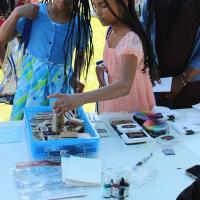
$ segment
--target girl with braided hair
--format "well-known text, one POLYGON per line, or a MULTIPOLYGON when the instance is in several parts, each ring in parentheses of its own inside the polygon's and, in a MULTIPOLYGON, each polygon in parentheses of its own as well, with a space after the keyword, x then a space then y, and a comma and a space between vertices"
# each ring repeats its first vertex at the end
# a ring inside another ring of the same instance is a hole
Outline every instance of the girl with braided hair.
POLYGON ((17 7, 3 25, 0 29, 0 44, 4 44, 11 40, 18 32, 22 34, 27 18, 32 20, 32 25, 31 32, 27 48, 27 52, 24 57, 22 65, 22 72, 18 82, 18 87, 15 95, 11 117, 12 120, 19 120, 23 118, 23 111, 26 106, 37 106, 50 105, 54 102, 46 98, 49 94, 58 92, 69 93, 73 93, 71 85, 73 85, 75 91, 82 92, 84 85, 79 80, 81 73, 84 72, 86 78, 87 77, 88 69, 93 51, 92 36, 92 32, 90 24, 90 11, 89 2, 86 0, 79 0, 75 1, 71 0, 49 0, 39 4, 29 4, 17 7), (75 53, 75 58, 74 67, 72 70, 72 61, 73 53, 75 53))
POLYGON ((155 103, 150 77, 153 79, 154 64, 153 53, 147 36, 143 28, 138 19, 134 6, 134 0, 92 0, 92 4, 99 19, 103 26, 108 26, 112 27, 108 32, 104 52, 104 64, 108 71, 110 82, 108 86, 105 86, 104 81, 99 77, 101 88, 94 91, 73 95, 55 94, 50 96, 49 98, 59 98, 55 105, 56 110, 61 113, 87 103, 98 101, 106 101, 104 102, 100 102, 100 112, 112 112, 127 111, 129 112, 147 110, 151 110, 155 103))

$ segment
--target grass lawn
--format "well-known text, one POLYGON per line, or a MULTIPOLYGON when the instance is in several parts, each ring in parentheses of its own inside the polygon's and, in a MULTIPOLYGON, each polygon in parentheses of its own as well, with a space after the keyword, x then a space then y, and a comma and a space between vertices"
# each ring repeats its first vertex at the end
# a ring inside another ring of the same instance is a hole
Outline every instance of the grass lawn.
MULTIPOLYGON (((97 18, 92 18, 93 35, 94 51, 94 59, 93 59, 91 64, 90 69, 87 80, 85 83, 86 87, 85 91, 90 91, 90 90, 98 88, 98 84, 96 76, 95 69, 96 65, 95 64, 97 60, 101 60, 103 55, 104 42, 105 38, 105 34, 106 28, 101 25, 97 18)), ((0 104, 0 121, 8 121, 10 117, 11 107, 11 106, 3 104, 0 104)), ((84 107, 87 112, 91 112, 95 110, 95 104, 88 104, 84 106, 84 107)), ((2 71, 0 71, 0 82, 2 79, 2 71)))

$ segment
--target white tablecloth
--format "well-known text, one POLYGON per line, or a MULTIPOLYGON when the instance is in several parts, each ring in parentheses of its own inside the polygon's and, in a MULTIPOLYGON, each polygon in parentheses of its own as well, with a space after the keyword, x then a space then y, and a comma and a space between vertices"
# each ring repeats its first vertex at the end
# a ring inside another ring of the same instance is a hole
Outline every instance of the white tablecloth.
MULTIPOLYGON (((152 158, 147 162, 145 163, 145 167, 154 169, 157 173, 156 177, 152 181, 147 183, 141 187, 138 188, 130 187, 130 197, 126 199, 135 200, 175 200, 179 193, 185 188, 193 182, 193 179, 185 175, 185 169, 193 165, 200 163, 200 155, 196 153, 186 146, 184 142, 200 137, 199 134, 189 136, 177 134, 172 128, 171 133, 176 135, 180 141, 172 146, 176 154, 175 156, 167 156, 162 153, 162 148, 154 142, 150 142, 146 144, 134 145, 125 145, 118 135, 113 132, 110 133, 110 137, 101 138, 101 139, 98 157, 102 159, 104 169, 109 168, 122 168, 126 166, 133 166, 144 157, 150 153, 154 154, 152 158)), ((0 169, 0 195, 2 200, 17 200, 17 195, 15 187, 10 171, 11 168, 15 168, 16 162, 28 161, 32 160, 29 153, 26 142, 26 137, 24 137, 23 141, 14 143, 0 144, 0 156, 1 160, 0 169)), ((97 200, 104 199, 102 196, 102 187, 86 188, 88 194, 87 196, 79 199, 88 200, 97 200)), ((9 122, 7 123, 0 123, 0 127, 4 126, 7 132, 9 128, 13 131, 13 127, 19 127, 15 130, 20 130, 23 135, 25 135, 25 127, 23 122, 9 122)), ((180 120, 183 120, 186 116, 188 112, 198 112, 191 109, 178 110, 178 112, 182 114, 180 120)))

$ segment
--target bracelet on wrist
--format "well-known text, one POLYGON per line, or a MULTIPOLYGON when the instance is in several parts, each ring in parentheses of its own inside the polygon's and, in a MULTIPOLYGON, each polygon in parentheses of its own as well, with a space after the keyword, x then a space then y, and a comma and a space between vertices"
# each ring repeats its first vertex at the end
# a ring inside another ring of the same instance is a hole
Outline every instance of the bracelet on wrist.
POLYGON ((191 82, 191 81, 192 80, 187 78, 187 75, 184 71, 181 75, 183 76, 181 77, 184 77, 185 82, 188 82, 186 83, 191 82))
POLYGON ((182 86, 186 86, 187 85, 187 81, 184 80, 183 76, 180 76, 181 83, 184 85, 182 86))
POLYGON ((185 87, 187 85, 187 81, 186 83, 182 78, 182 83, 185 87))

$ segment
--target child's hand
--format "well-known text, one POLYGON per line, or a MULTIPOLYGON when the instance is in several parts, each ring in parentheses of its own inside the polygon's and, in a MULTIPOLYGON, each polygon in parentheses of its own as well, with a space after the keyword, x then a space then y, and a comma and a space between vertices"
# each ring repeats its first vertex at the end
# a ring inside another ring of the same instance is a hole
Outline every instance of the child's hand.
POLYGON ((29 4, 21 6, 20 6, 15 9, 15 13, 16 11, 19 17, 23 17, 31 19, 33 19, 37 16, 39 9, 39 5, 37 4, 29 4))
POLYGON ((108 71, 107 67, 106 67, 103 65, 99 66, 97 66, 96 69, 96 74, 99 82, 99 86, 102 87, 103 87, 107 84, 106 83, 104 79, 104 72, 106 71, 107 72, 108 71))
POLYGON ((75 82, 73 80, 72 86, 76 94, 77 93, 82 93, 84 90, 85 86, 80 80, 76 79, 75 82))
POLYGON ((82 82, 77 80, 76 87, 77 90, 75 91, 78 93, 82 93, 84 90, 85 86, 82 82))
POLYGON ((70 95, 58 93, 57 94, 53 94, 48 96, 49 100, 51 98, 55 98, 59 99, 54 103, 54 109, 60 114, 58 115, 63 114, 67 111, 72 110, 80 106, 81 104, 81 98, 75 94, 76 95, 70 95))

